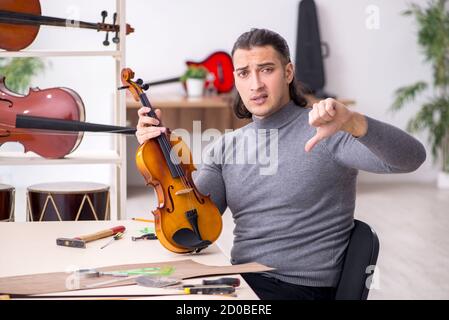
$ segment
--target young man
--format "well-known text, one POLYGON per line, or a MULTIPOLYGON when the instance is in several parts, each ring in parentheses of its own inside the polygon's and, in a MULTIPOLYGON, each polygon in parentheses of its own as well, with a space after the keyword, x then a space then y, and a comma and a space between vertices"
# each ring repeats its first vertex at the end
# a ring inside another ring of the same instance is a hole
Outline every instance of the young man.
MULTIPOLYGON (((238 117, 252 118, 253 122, 231 134, 227 134, 215 144, 213 160, 202 165, 195 176, 195 184, 202 193, 209 194, 222 213, 229 207, 235 220, 234 243, 231 254, 231 263, 237 264, 255 261, 274 268, 272 272, 256 274, 243 274, 245 279, 261 299, 333 299, 353 222, 356 188, 356 179, 358 170, 380 173, 401 173, 414 171, 424 162, 426 155, 423 145, 411 136, 401 130, 351 110, 334 99, 327 99, 313 105, 313 109, 306 109, 306 101, 298 91, 287 43, 282 37, 271 31, 263 29, 254 29, 241 35, 235 44, 232 53, 236 89, 239 95, 235 102, 234 111, 238 117), (260 163, 235 163, 227 161, 227 156, 244 151, 245 143, 232 144, 230 152, 215 152, 229 147, 223 144, 227 136, 237 141, 252 131, 257 131, 256 137, 274 132, 269 143, 276 143, 277 168, 269 174, 262 174, 260 163)), ((158 121, 144 115, 150 110, 143 108, 139 110, 139 121, 136 135, 140 143, 159 135, 165 128, 154 127, 158 121)))

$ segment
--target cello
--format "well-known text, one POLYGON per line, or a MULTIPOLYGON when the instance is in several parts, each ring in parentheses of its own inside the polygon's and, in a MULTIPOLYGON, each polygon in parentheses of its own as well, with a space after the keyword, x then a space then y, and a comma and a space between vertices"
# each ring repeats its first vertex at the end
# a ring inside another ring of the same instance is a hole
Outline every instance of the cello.
MULTIPOLYGON (((105 20, 108 15, 106 11, 102 11, 102 23, 92 23, 45 16, 41 16, 41 6, 39 0, 0 0, 0 48, 10 51, 19 51, 29 46, 36 38, 41 25, 81 28, 91 29, 106 32, 106 38, 103 42, 103 45, 107 46, 110 44, 109 39, 109 32, 114 32, 116 36, 111 40, 115 43, 119 42, 118 34, 120 30, 120 26, 116 24, 117 16, 115 13, 113 17, 113 24, 106 24, 105 20)), ((135 32, 133 28, 127 24, 126 27, 126 35, 135 32)))
MULTIPOLYGON (((163 246, 170 251, 177 253, 199 252, 214 242, 220 235, 222 228, 222 220, 220 212, 208 195, 201 194, 196 188, 192 178, 192 172, 196 170, 190 151, 185 143, 168 130, 155 138, 148 140, 139 146, 136 155, 136 164, 138 169, 143 176, 147 184, 154 187, 158 201, 158 206, 153 212, 157 237, 163 246), (187 153, 188 163, 183 163, 175 150, 180 150, 187 153)), ((142 79, 133 82, 134 72, 130 69, 123 69, 121 75, 123 87, 128 89, 136 101, 140 101, 142 105, 151 109, 148 115, 158 119, 144 91, 142 79)))

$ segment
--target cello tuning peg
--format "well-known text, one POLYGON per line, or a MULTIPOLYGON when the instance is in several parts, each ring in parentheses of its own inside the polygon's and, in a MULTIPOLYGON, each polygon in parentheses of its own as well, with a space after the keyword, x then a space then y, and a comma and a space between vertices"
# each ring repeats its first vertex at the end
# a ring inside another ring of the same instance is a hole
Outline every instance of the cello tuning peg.
POLYGON ((136 80, 136 82, 140 87, 143 83, 143 80, 139 78, 139 79, 136 80))
POLYGON ((147 91, 149 88, 150 84, 148 83, 146 83, 142 85, 142 89, 145 91, 147 91))

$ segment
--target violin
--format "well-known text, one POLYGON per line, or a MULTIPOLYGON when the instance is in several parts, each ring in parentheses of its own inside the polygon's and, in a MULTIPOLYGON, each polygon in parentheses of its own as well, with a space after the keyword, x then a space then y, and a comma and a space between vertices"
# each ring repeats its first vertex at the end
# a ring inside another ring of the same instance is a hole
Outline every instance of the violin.
POLYGON ((62 158, 75 150, 82 141, 84 132, 88 131, 95 132, 105 132, 131 134, 135 134, 135 129, 124 127, 85 123, 85 108, 81 97, 72 89, 59 87, 41 90, 37 88, 32 88, 27 95, 20 95, 8 89, 5 84, 5 80, 3 76, 0 80, 0 146, 7 142, 19 142, 24 146, 25 152, 32 151, 45 158, 53 159, 62 158))
MULTIPOLYGON (((115 43, 119 43, 119 39, 118 34, 120 30, 120 26, 116 24, 117 14, 113 14, 113 24, 106 24, 105 20, 108 15, 106 11, 101 11, 102 23, 92 23, 46 16, 41 16, 41 6, 39 0, 0 0, 0 48, 10 51, 19 51, 29 46, 36 38, 41 25, 92 29, 106 32, 106 38, 103 42, 103 45, 107 46, 110 44, 109 39, 109 32, 114 32, 116 36, 111 40, 115 43)), ((135 31, 128 23, 126 26, 126 35, 135 31)))
POLYGON ((36 89, 31 89, 28 95, 22 96, 8 89, 5 84, 5 79, 3 76, 0 80, 0 145, 6 142, 19 142, 25 147, 25 152, 32 151, 45 158, 61 158, 75 150, 79 145, 83 137, 83 132, 73 133, 69 133, 65 135, 40 134, 16 128, 16 115, 21 114, 32 116, 38 116, 71 120, 85 121, 85 110, 84 105, 79 95, 74 91, 68 88, 54 88, 42 90, 36 89))
MULTIPOLYGON (((222 230, 222 220, 220 212, 208 195, 201 194, 197 189, 192 178, 192 172, 196 170, 190 150, 181 138, 168 131, 155 138, 148 140, 139 147, 136 154, 136 166, 145 179, 146 183, 154 187, 157 195, 158 206, 153 212, 157 237, 163 246, 170 251, 177 253, 199 252, 217 240, 222 230), (182 162, 176 150, 181 150, 183 159, 189 160, 182 162)), ((143 83, 141 79, 133 82, 134 72, 130 69, 123 69, 121 75, 123 87, 128 89, 136 101, 140 101, 142 105, 151 109, 147 115, 158 119, 142 87, 143 83)))

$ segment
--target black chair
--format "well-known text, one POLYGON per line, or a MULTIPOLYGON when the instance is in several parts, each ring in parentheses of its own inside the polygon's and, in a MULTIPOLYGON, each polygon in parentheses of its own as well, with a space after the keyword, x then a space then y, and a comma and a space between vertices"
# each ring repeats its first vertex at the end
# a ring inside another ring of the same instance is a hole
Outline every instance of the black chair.
POLYGON ((347 249, 345 255, 342 271, 335 295, 335 300, 366 300, 368 296, 369 288, 366 283, 368 277, 373 275, 374 269, 367 270, 368 266, 376 266, 379 249, 379 240, 374 230, 367 224, 358 220, 354 220, 354 227, 352 231, 347 249))

